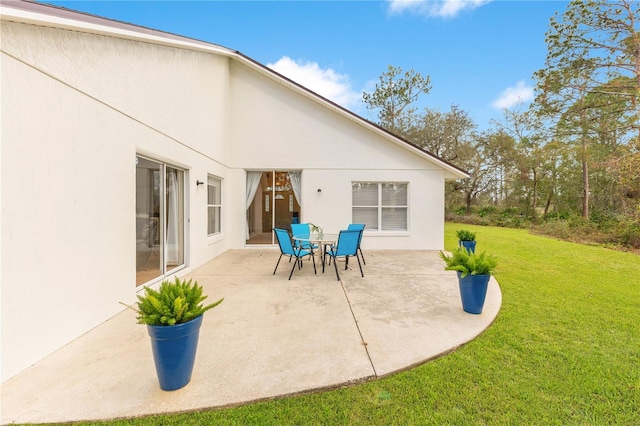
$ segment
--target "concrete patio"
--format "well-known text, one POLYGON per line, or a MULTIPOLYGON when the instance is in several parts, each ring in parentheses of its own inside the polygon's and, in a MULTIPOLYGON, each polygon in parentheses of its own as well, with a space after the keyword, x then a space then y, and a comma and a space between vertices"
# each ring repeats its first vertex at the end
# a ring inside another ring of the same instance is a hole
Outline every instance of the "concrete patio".
POLYGON ((211 301, 226 297, 222 305, 205 314, 193 376, 189 385, 177 391, 164 392, 158 386, 146 327, 136 324, 134 311, 126 310, 2 385, 1 405, 1 423, 59 422, 136 417, 159 413, 179 412, 237 405, 299 393, 327 389, 384 376, 418 365, 452 350, 476 337, 494 321, 501 306, 501 292, 495 279, 491 279, 484 310, 481 315, 468 314, 462 311, 455 272, 445 272, 436 251, 365 251, 364 279, 360 275, 355 259, 350 260, 350 269, 346 271, 342 262, 341 281, 337 281, 333 266, 315 276, 309 261, 287 281, 291 265, 284 258, 275 276, 272 272, 280 253, 275 249, 247 249, 229 251, 186 275, 203 286, 211 301))

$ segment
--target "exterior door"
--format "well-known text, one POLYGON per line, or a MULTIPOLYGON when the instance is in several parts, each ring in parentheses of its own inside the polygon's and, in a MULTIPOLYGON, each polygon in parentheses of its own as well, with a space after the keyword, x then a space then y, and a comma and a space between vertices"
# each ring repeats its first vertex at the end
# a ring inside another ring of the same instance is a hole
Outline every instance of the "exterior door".
POLYGON ((274 171, 270 170, 258 172, 247 172, 248 192, 250 196, 252 189, 256 192, 247 210, 247 244, 275 244, 275 236, 271 229, 275 227, 289 230, 292 222, 299 221, 301 208, 298 198, 300 191, 300 171, 274 171), (255 188, 249 188, 253 180, 255 188), (258 180, 257 173, 261 173, 258 180), (254 174, 253 178, 250 173, 254 174))
POLYGON ((137 157, 136 172, 136 285, 140 286, 150 281, 161 278, 174 269, 184 266, 185 228, 185 204, 184 171, 153 160, 137 157))

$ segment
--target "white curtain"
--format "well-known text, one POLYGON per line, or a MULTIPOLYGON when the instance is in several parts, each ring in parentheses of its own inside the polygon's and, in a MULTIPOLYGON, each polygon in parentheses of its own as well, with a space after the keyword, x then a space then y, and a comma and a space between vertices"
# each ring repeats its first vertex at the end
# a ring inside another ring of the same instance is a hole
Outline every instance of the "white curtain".
POLYGON ((177 171, 175 170, 168 169, 166 174, 167 182, 167 203, 166 248, 166 265, 177 265, 179 260, 179 255, 178 251, 179 243, 179 221, 178 217, 179 211, 179 192, 177 171))
MULTIPOLYGON (((262 176, 262 172, 256 171, 246 171, 246 209, 249 209, 252 203, 262 176)), ((246 230, 245 232, 247 241, 249 238, 249 229, 248 216, 247 214, 246 225, 246 230)))
POLYGON ((296 171, 294 172, 288 172, 289 179, 292 187, 293 192, 297 202, 301 205, 300 192, 301 194, 301 173, 300 171, 296 171))

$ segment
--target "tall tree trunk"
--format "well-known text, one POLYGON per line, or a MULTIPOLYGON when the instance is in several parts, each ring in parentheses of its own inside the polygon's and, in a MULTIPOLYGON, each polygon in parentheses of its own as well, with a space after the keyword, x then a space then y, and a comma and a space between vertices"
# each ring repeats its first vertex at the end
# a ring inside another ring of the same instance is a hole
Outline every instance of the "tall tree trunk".
POLYGON ((580 122, 582 129, 581 141, 582 155, 582 186, 583 190, 582 209, 582 217, 588 221, 590 215, 589 208, 589 199, 590 195, 589 180, 588 151, 588 135, 585 102, 583 96, 581 100, 580 117, 580 122))
POLYGON ((535 215, 538 199, 537 193, 538 191, 538 185, 537 172, 535 167, 532 168, 533 178, 533 186, 532 190, 533 194, 532 199, 532 206, 533 214, 535 215))
POLYGON ((471 213, 471 207, 472 195, 470 191, 466 191, 468 192, 465 192, 465 197, 466 209, 465 211, 467 215, 471 213))
POLYGON ((587 153, 587 148, 586 137, 583 137, 582 148, 582 183, 583 189, 582 212, 582 217, 588 220, 590 212, 589 211, 589 199, 590 195, 589 180, 589 171, 587 153))
POLYGON ((545 218, 548 214, 552 199, 553 195, 553 190, 550 190, 548 195, 544 210, 544 216, 545 218))

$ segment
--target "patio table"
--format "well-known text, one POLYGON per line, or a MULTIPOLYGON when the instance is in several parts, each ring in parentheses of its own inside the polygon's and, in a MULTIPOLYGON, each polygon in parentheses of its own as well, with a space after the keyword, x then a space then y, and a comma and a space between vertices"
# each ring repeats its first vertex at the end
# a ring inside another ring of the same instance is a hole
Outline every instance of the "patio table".
POLYGON ((321 233, 323 234, 315 233, 311 233, 308 235, 303 235, 293 236, 294 240, 302 242, 307 242, 311 244, 318 244, 320 248, 321 260, 325 261, 324 260, 325 244, 333 244, 337 242, 339 235, 332 233, 321 233))

